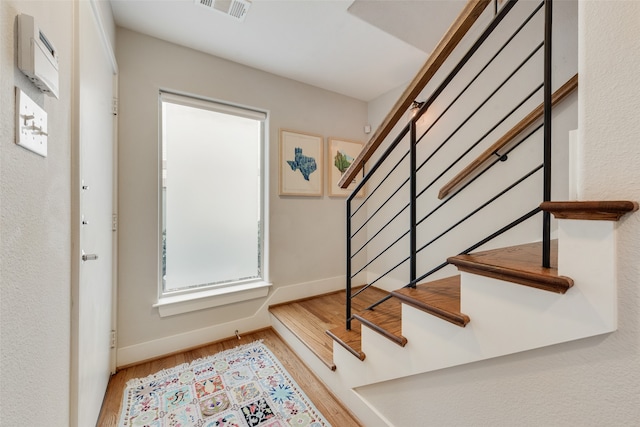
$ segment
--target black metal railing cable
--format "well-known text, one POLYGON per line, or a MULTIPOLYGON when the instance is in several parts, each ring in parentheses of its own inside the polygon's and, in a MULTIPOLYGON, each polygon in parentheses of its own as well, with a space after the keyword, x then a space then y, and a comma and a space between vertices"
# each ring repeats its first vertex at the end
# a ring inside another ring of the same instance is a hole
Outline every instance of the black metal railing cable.
POLYGON ((501 159, 509 154, 536 133, 539 129, 543 127, 543 124, 540 124, 531 131, 500 156, 486 166, 483 170, 478 173, 461 187, 453 193, 448 198, 443 201, 435 208, 422 218, 417 224, 418 226, 445 205, 455 198, 456 195, 464 190, 487 172, 495 165, 504 161, 501 159))
POLYGON ((490 59, 475 75, 465 86, 445 109, 437 117, 422 134, 416 142, 418 144, 433 127, 466 92, 483 73, 498 57, 510 44, 515 38, 526 26, 543 6, 545 2, 541 2, 516 30, 502 45, 494 54, 490 59))
POLYGON ((438 175, 416 195, 419 197, 429 189, 443 176, 464 158, 487 137, 501 125, 529 100, 543 87, 542 83, 535 88, 523 99, 517 104, 497 122, 490 128, 467 149, 438 175))

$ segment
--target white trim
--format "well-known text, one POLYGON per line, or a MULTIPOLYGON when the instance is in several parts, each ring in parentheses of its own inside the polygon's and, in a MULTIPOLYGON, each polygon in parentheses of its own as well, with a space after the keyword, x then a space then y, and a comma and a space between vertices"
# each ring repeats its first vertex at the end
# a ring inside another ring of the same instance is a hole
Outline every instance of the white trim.
POLYGON ((101 38, 103 42, 103 46, 111 64, 113 73, 116 74, 118 73, 118 67, 113 47, 105 29, 104 23, 102 19, 102 15, 100 11, 96 0, 90 0, 90 4, 95 18, 98 25, 98 30, 101 38))
POLYGON ((233 285, 232 286, 216 288, 198 292, 194 292, 172 296, 165 296, 159 299, 157 303, 152 306, 158 308, 160 316, 165 317, 220 306, 267 296, 271 283, 260 281, 233 285))
POLYGON ((270 191, 269 182, 270 170, 269 166, 270 160, 270 141, 269 136, 270 132, 269 121, 270 113, 266 111, 266 119, 261 122, 262 129, 261 140, 261 157, 262 161, 261 168, 261 182, 262 186, 261 193, 261 219, 262 217, 261 230, 262 236, 260 244, 260 250, 262 255, 261 272, 263 281, 270 281, 270 252, 268 242, 270 242, 270 225, 269 210, 270 191))
MULTIPOLYGON (((114 341, 115 345, 111 348, 110 357, 110 369, 112 374, 116 374, 117 363, 116 359, 117 355, 118 315, 118 242, 119 233, 118 230, 119 226, 118 222, 119 218, 118 201, 118 128, 118 115, 113 115, 113 165, 112 178, 113 182, 112 195, 112 218, 115 217, 116 221, 116 226, 112 234, 112 316, 112 332, 115 336, 114 341)), ((117 72, 113 77, 113 94, 117 99, 118 93, 119 82, 117 72)))
MULTIPOLYGON (((345 276, 339 276, 285 286, 274 289, 255 313, 247 317, 229 322, 211 325, 203 328, 128 346, 118 348, 116 360, 119 366, 130 365, 142 361, 205 344, 214 341, 234 336, 236 330, 243 332, 251 331, 270 326, 271 322, 268 309, 270 305, 318 295, 344 289, 345 285, 345 276)), ((215 320, 215 315, 210 317, 215 320)))
POLYGON ((181 95, 162 90, 161 89, 160 95, 161 102, 165 102, 217 112, 222 113, 229 114, 250 119, 261 121, 265 121, 267 118, 267 113, 263 111, 257 110, 252 108, 235 106, 228 103, 214 100, 210 100, 196 96, 191 96, 181 95))

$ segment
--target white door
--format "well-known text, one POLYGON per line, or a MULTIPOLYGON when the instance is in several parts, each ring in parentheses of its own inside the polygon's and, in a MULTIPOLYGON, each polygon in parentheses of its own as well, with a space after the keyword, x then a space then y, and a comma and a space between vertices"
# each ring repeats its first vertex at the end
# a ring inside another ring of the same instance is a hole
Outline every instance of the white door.
POLYGON ((77 0, 75 35, 75 101, 76 135, 72 159, 75 172, 73 193, 74 227, 74 273, 72 289, 73 304, 72 319, 72 372, 71 421, 74 426, 95 426, 111 372, 111 343, 113 296, 113 244, 112 217, 113 213, 114 117, 112 110, 115 66, 109 51, 105 46, 95 3, 77 0))

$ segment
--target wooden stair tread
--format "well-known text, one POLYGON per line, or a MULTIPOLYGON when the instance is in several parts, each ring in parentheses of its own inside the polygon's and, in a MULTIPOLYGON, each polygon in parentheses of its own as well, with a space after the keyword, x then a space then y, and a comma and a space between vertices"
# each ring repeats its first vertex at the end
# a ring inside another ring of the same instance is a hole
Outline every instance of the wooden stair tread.
POLYGON ((485 276, 499 279, 557 293, 565 293, 573 284, 573 279, 558 275, 557 266, 557 239, 551 242, 551 268, 542 267, 541 257, 542 251, 542 243, 538 242, 486 251, 465 255, 455 256, 448 259, 450 263, 457 266, 459 270, 485 276))
POLYGON ((638 203, 630 201, 550 201, 548 202, 543 202, 540 206, 542 210, 552 213, 555 218, 562 219, 597 220, 603 220, 618 221, 624 214, 638 210, 638 203))
POLYGON ((355 319, 397 344, 403 347, 407 344, 406 338, 401 335, 402 328, 401 315, 401 302, 395 298, 391 298, 377 306, 371 310, 366 310, 352 316, 355 319))
POLYGON ((421 284, 417 285, 416 288, 402 288, 392 292, 391 295, 398 299, 403 303, 407 304, 459 326, 464 327, 469 321, 469 317, 460 312, 460 275, 455 276, 421 284))
POLYGON ((349 352, 361 360, 364 360, 366 356, 361 349, 361 323, 352 321, 351 326, 351 330, 347 330, 344 325, 326 331, 327 335, 337 342, 349 352))

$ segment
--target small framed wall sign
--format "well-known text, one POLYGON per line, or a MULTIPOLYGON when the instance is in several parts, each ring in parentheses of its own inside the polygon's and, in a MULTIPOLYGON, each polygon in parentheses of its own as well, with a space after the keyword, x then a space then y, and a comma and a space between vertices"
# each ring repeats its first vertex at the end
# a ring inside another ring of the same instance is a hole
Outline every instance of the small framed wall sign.
MULTIPOLYGON (((347 188, 342 188, 337 185, 344 173, 357 157, 360 153, 364 145, 363 143, 339 138, 329 138, 328 158, 329 196, 349 197, 364 175, 364 170, 351 182, 347 188)), ((364 186, 355 197, 363 197, 365 193, 364 186)))
POLYGON ((309 134, 291 130, 281 129, 280 134, 279 159, 279 175, 280 181, 279 194, 286 196, 322 196, 323 192, 323 136, 309 134))

